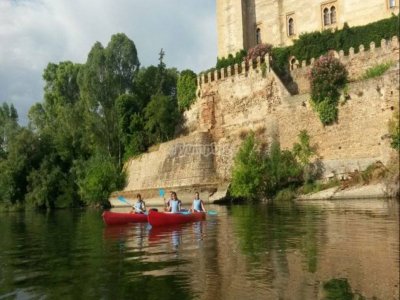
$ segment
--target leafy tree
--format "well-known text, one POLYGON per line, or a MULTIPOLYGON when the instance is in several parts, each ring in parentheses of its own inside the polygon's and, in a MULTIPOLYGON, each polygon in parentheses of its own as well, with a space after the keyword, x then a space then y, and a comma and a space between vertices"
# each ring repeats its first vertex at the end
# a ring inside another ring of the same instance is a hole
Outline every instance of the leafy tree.
POLYGON ((176 126, 180 120, 180 115, 177 106, 176 100, 170 96, 166 96, 162 94, 157 95, 153 96, 150 102, 147 106, 145 110, 145 115, 146 121, 145 128, 148 133, 149 137, 151 143, 159 143, 167 140, 173 137, 174 132, 176 126))
MULTIPOLYGON (((231 196, 243 198, 253 201, 265 197, 272 198, 281 190, 299 185, 303 182, 302 176, 304 168, 297 160, 295 154, 288 150, 281 150, 279 145, 276 141, 272 143, 268 151, 263 151, 252 133, 245 139, 235 158, 232 174, 232 180, 230 190, 231 196)), ((305 152, 300 156, 305 158, 308 154, 308 146, 300 142, 301 146, 295 146, 297 153, 305 152)), ((300 134, 300 138, 307 139, 304 132, 300 134)))
POLYGON ((107 154, 98 153, 78 167, 78 178, 79 194, 84 202, 89 205, 98 204, 107 205, 109 194, 113 191, 120 189, 124 186, 124 182, 125 178, 123 173, 121 173, 114 160, 107 154))
POLYGON ((263 156, 259 149, 259 145, 255 138, 254 133, 250 133, 244 141, 237 154, 234 160, 234 166, 232 172, 232 180, 230 188, 231 195, 235 197, 241 197, 252 200, 255 200, 262 196, 264 181, 264 173, 263 156))
POLYGON ((137 51, 134 43, 124 33, 119 33, 112 36, 110 41, 105 50, 105 56, 107 67, 107 73, 111 85, 107 87, 112 90, 112 98, 115 99, 121 94, 130 93, 132 90, 132 83, 139 69, 140 63, 137 55, 137 51))
POLYGON ((7 103, 3 103, 0 107, 0 160, 6 156, 7 150, 7 146, 10 140, 14 135, 16 131, 19 127, 17 121, 18 123, 18 115, 16 110, 12 104, 8 105, 7 103))
POLYGON ((264 162, 265 164, 265 195, 269 197, 273 197, 278 191, 291 186, 295 185, 299 185, 302 181, 301 174, 302 176, 302 168, 291 151, 285 150, 281 151, 279 143, 273 142, 270 150, 268 156, 267 155, 264 162))
POLYGON ((88 56, 87 61, 80 72, 78 81, 81 89, 81 95, 86 105, 88 114, 86 118, 88 129, 91 133, 91 140, 94 145, 102 151, 106 151, 113 157, 117 157, 120 165, 122 161, 122 144, 117 113, 116 104, 117 98, 121 95, 130 93, 133 89, 132 85, 139 66, 139 61, 137 57, 137 52, 134 43, 123 34, 117 34, 112 36, 110 43, 105 48, 98 42, 93 46, 88 56))
POLYGON ((197 81, 197 75, 193 71, 189 70, 185 70, 180 73, 177 84, 177 92, 178 104, 181 111, 185 110, 190 108, 191 104, 195 101, 196 97, 197 81))
POLYGON ((145 151, 148 144, 147 141, 147 136, 145 130, 145 124, 144 117, 142 114, 142 107, 140 98, 136 95, 129 95, 125 94, 118 97, 116 105, 118 114, 119 126, 120 133, 122 137, 122 141, 124 148, 125 153, 124 158, 126 159, 134 155, 140 154, 145 151))
POLYGON ((31 171, 28 177, 28 191, 26 195, 26 203, 36 208, 46 208, 51 209, 58 208, 73 207, 79 204, 76 191, 75 184, 73 181, 74 177, 69 174, 62 169, 62 164, 59 163, 56 154, 52 153, 44 158, 38 168, 31 171))
POLYGON ((32 170, 38 167, 43 156, 44 151, 43 142, 38 139, 31 131, 25 128, 20 128, 14 132, 13 138, 8 141, 6 159, 0 159, 0 201, 6 204, 10 204, 23 203, 27 192, 27 177, 32 170))

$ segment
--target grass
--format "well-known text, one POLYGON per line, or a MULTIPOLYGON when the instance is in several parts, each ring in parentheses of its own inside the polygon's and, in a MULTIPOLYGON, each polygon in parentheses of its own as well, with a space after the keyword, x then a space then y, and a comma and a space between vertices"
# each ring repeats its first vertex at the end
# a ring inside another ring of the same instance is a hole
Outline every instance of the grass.
POLYGON ((364 74, 361 77, 362 80, 366 80, 372 78, 374 78, 380 76, 386 72, 392 65, 392 64, 393 63, 390 62, 386 63, 378 64, 366 70, 364 74))
POLYGON ((299 188, 299 193, 302 194, 306 194, 315 193, 324 190, 334 187, 338 186, 340 185, 340 181, 338 179, 334 178, 325 183, 319 182, 317 181, 309 183, 305 183, 303 186, 299 188))
POLYGON ((289 187, 289 188, 284 189, 279 191, 274 198, 275 201, 289 201, 295 199, 297 195, 296 191, 292 188, 289 187))

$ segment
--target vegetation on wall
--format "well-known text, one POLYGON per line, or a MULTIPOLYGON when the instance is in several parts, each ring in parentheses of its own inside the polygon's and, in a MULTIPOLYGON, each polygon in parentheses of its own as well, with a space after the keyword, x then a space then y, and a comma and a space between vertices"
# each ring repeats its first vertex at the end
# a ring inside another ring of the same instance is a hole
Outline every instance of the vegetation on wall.
POLYGON ((263 149, 259 141, 257 141, 253 132, 250 132, 244 141, 235 158, 232 175, 232 182, 230 188, 230 194, 234 197, 243 198, 251 201, 255 201, 264 198, 274 198, 278 192, 288 188, 292 190, 305 182, 314 180, 319 173, 315 171, 310 162, 311 157, 315 154, 315 150, 310 145, 310 138, 306 131, 301 131, 299 135, 299 142, 294 144, 292 151, 286 150, 281 150, 279 143, 275 141, 271 144, 268 150, 263 149))
POLYGON ((141 69, 135 45, 125 34, 119 33, 112 36, 110 41, 106 47, 97 42, 90 51, 85 64, 76 64, 71 62, 49 63, 43 73, 43 77, 45 84, 43 101, 32 106, 29 112, 29 127, 23 127, 18 124, 18 115, 14 107, 5 103, 0 108, 0 207, 18 207, 29 206, 46 209, 73 207, 84 205, 106 205, 110 192, 123 188, 125 174, 121 171, 124 159, 144 152, 153 144, 165 141, 173 137, 176 124, 181 120, 177 99, 177 89, 178 71, 173 68, 167 68, 163 62, 164 53, 160 52, 159 65, 141 69))
POLYGON ((396 149, 396 150, 400 151, 400 122, 399 109, 398 107, 394 110, 392 119, 389 122, 389 132, 391 139, 391 144, 392 148, 396 149))
POLYGON ((326 55, 319 58, 314 64, 311 70, 310 78, 311 86, 311 100, 314 108, 318 113, 321 121, 324 125, 328 125, 336 121, 338 112, 337 106, 340 95, 340 90, 346 85, 348 73, 344 65, 336 58, 330 55, 326 55))
POLYGON ((271 53, 272 47, 272 45, 270 44, 259 44, 254 47, 248 50, 248 52, 245 58, 245 61, 249 64, 256 59, 258 58, 256 57, 263 57, 267 54, 271 53))
POLYGON ((272 53, 274 70, 280 75, 288 70, 289 57, 294 56, 299 61, 305 60, 310 63, 311 58, 316 58, 326 53, 330 50, 343 51, 347 54, 352 46, 357 53, 358 46, 363 44, 365 49, 369 49, 371 41, 375 43, 378 48, 382 39, 390 39, 394 36, 399 36, 399 16, 393 15, 392 17, 368 24, 367 25, 351 27, 346 23, 342 29, 333 31, 331 29, 301 34, 298 39, 294 40, 294 45, 287 47, 273 48, 272 53))
MULTIPOLYGON (((350 27, 346 22, 341 30, 334 30, 330 29, 301 34, 298 39, 294 40, 294 45, 286 47, 274 47, 270 49, 272 58, 272 67, 277 74, 284 77, 289 72, 289 58, 293 56, 299 61, 305 60, 309 63, 312 58, 316 58, 327 53, 330 49, 338 51, 342 50, 347 54, 352 46, 357 53, 359 45, 363 44, 365 49, 369 49, 371 41, 375 43, 378 48, 382 39, 390 39, 394 36, 399 36, 399 16, 393 15, 392 17, 375 22, 366 25, 350 27)), ((240 64, 246 57, 246 50, 241 50, 234 56, 229 54, 228 58, 218 58, 216 68, 219 69, 233 65, 236 63, 240 64)), ((247 52, 251 53, 257 46, 247 52)))
POLYGON ((177 91, 178 105, 181 111, 189 109, 191 105, 196 99, 197 79, 196 75, 193 71, 189 70, 183 70, 179 75, 177 83, 177 91))
POLYGON ((372 78, 374 78, 380 76, 386 72, 393 64, 389 62, 387 63, 378 64, 366 70, 364 74, 361 77, 362 80, 366 80, 372 78))
POLYGON ((221 58, 217 58, 216 69, 218 69, 225 68, 229 66, 233 66, 235 64, 241 64, 243 60, 246 56, 247 54, 246 50, 243 50, 243 49, 239 51, 234 56, 231 54, 229 54, 227 58, 223 57, 221 58))

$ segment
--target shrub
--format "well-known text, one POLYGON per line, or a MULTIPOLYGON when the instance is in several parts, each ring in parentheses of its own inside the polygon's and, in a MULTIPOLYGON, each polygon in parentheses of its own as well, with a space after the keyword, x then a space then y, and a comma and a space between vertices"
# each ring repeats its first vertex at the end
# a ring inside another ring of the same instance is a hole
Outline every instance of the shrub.
POLYGON ((391 67, 392 63, 389 62, 389 63, 378 64, 366 70, 364 74, 360 77, 364 80, 380 76, 383 74, 391 67))
POLYGON ((264 57, 267 53, 271 53, 272 47, 272 45, 270 44, 259 44, 254 47, 248 50, 247 57, 246 55, 245 59, 247 63, 251 63, 253 61, 258 57, 264 57))
POLYGON ((308 161, 312 147, 309 147, 309 138, 306 132, 303 130, 299 136, 300 142, 296 148, 296 153, 286 150, 281 150, 279 143, 275 141, 270 147, 269 151, 265 151, 262 146, 255 138, 255 134, 252 131, 243 142, 235 158, 232 175, 232 181, 230 189, 230 194, 234 197, 244 198, 253 201, 264 197, 273 198, 280 190, 289 189, 278 197, 281 199, 294 197, 294 192, 289 192, 289 190, 294 191, 295 188, 303 183, 303 175, 305 168, 308 164, 304 167, 299 161, 297 156, 302 157, 303 161, 308 161))
POLYGON ((254 200, 261 196, 263 181, 263 160, 262 155, 258 148, 258 144, 253 133, 251 132, 244 141, 237 154, 234 161, 234 165, 232 175, 232 182, 230 188, 230 194, 234 197, 242 197, 250 200, 254 200))
POLYGON ((196 83, 197 78, 196 74, 190 70, 185 70, 181 72, 177 82, 177 91, 178 105, 181 111, 189 109, 192 103, 195 101, 196 97, 197 81, 196 83))
POLYGON ((332 124, 337 118, 337 106, 340 95, 340 89, 345 87, 347 80, 348 73, 344 65, 337 59, 330 55, 326 55, 319 58, 315 63, 310 73, 311 89, 311 98, 314 104, 314 108, 319 114, 321 121, 324 125, 332 124))
POLYGON ((217 60, 216 69, 227 68, 225 67, 231 66, 235 64, 241 64, 244 58, 246 57, 247 53, 245 50, 240 50, 234 56, 231 54, 229 54, 227 58, 223 57, 221 58, 217 58, 217 60))
POLYGON ((400 125, 399 113, 399 109, 397 106, 395 110, 394 110, 392 119, 389 122, 389 132, 391 139, 391 147, 399 151, 400 151, 400 128, 399 123, 400 125))
POLYGON ((111 192, 121 189, 125 183, 125 174, 120 172, 118 167, 111 157, 107 155, 97 154, 84 163, 79 169, 78 178, 79 194, 84 202, 89 205, 99 205, 97 204, 107 205, 108 201, 108 197, 111 192))

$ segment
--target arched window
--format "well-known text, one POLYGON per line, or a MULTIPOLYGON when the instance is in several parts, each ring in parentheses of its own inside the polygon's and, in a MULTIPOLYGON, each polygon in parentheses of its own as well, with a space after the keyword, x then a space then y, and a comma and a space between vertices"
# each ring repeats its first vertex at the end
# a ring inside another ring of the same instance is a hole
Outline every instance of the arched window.
POLYGON ((256 44, 261 44, 261 32, 260 28, 257 28, 256 31, 256 44))
POLYGON ((394 0, 389 0, 389 6, 390 8, 394 8, 396 5, 396 1, 394 0))
POLYGON ((330 24, 335 24, 336 22, 336 10, 335 6, 332 6, 330 12, 330 24))
POLYGON ((330 25, 330 15, 328 7, 327 9, 326 7, 323 11, 324 22, 324 26, 329 25, 330 25))
POLYGON ((288 21, 288 35, 290 36, 294 35, 294 22, 293 18, 289 18, 288 21))
POLYGON ((293 57, 290 61, 290 69, 292 70, 296 69, 296 59, 294 58, 293 57))

